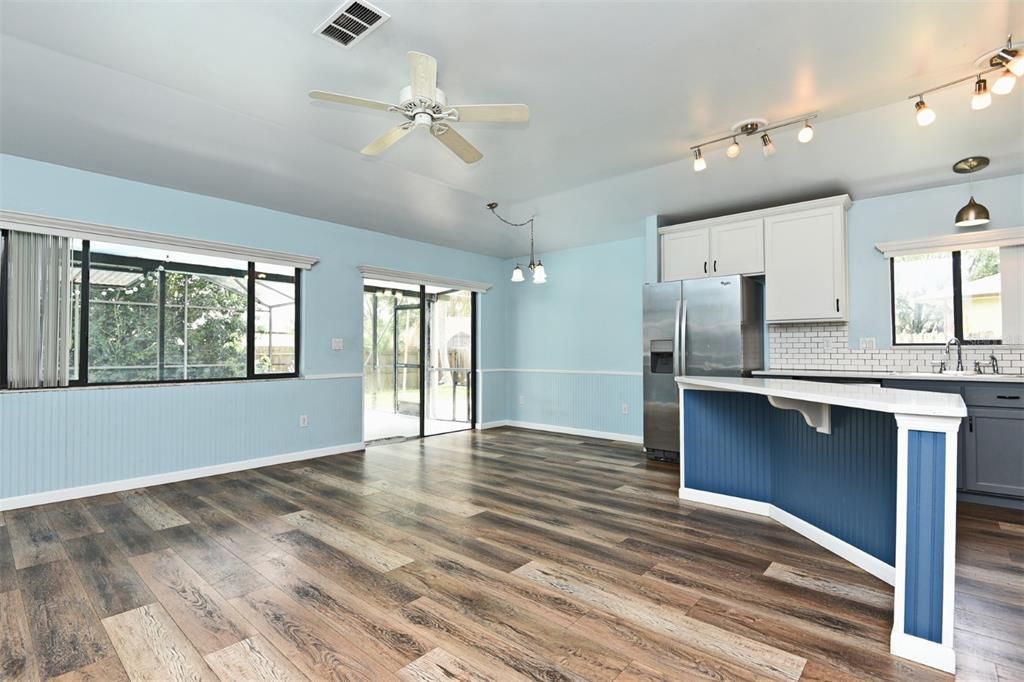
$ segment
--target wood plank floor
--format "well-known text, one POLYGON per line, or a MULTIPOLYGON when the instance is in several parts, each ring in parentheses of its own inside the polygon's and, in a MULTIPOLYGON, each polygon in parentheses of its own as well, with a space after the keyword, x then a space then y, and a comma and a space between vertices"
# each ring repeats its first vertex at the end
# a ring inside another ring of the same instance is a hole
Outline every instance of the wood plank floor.
MULTIPOLYGON (((290 464, 0 514, 0 680, 580 680, 776 679, 780 680, 945 679, 951 677, 888 655, 893 589, 771 520, 680 502, 677 467, 647 463, 638 446, 512 429, 457 433, 290 464)), ((1024 513, 962 504, 958 516, 956 639, 960 678, 973 681, 1024 680, 1024 513)))

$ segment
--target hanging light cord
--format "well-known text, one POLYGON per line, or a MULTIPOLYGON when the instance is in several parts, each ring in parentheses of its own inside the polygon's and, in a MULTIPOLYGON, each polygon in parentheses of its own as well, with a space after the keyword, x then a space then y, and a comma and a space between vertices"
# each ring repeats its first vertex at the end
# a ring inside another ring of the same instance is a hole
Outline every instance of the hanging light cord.
POLYGON ((534 224, 535 216, 531 216, 528 220, 519 223, 515 223, 508 220, 496 213, 497 203, 492 202, 487 204, 487 208, 502 222, 513 227, 523 227, 528 225, 530 229, 530 261, 528 266, 531 270, 535 267, 534 252, 534 224))

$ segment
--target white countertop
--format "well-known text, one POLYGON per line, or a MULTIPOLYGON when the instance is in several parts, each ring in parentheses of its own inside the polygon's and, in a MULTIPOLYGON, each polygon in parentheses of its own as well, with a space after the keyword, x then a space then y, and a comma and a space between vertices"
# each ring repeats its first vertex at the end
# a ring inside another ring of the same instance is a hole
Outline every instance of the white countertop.
POLYGON ((752 373, 756 376, 767 376, 831 378, 872 379, 933 380, 956 382, 964 381, 977 382, 1002 382, 1015 383, 1024 385, 1024 375, 1018 374, 971 374, 963 375, 931 373, 871 371, 854 371, 811 369, 798 369, 794 370, 778 369, 770 370, 756 370, 752 373))
POLYGON ((870 384, 840 384, 783 379, 760 378, 676 376, 676 383, 683 389, 705 389, 741 392, 816 403, 898 414, 946 417, 965 417, 968 411, 960 395, 941 393, 885 388, 870 384))

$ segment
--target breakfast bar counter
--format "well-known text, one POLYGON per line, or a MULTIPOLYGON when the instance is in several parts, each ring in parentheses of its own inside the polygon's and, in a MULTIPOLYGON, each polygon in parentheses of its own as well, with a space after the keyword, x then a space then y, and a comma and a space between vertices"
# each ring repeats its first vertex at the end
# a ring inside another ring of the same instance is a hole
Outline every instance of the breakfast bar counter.
POLYGON ((868 384, 834 384, 784 379, 680 376, 676 379, 680 394, 680 498, 770 516, 895 587, 891 653, 954 673, 953 624, 957 433, 966 408, 960 395, 883 388, 868 384))

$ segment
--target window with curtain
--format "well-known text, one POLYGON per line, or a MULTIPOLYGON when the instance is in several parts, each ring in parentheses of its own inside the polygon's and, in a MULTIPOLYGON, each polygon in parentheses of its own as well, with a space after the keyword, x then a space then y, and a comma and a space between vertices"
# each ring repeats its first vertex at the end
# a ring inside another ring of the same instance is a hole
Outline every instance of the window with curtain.
POLYGON ((298 361, 299 271, 293 268, 144 247, 7 231, 0 245, 0 322, 5 328, 6 349, 0 344, 1 386, 15 388, 52 386, 173 382, 297 376, 298 361))

